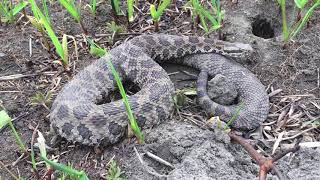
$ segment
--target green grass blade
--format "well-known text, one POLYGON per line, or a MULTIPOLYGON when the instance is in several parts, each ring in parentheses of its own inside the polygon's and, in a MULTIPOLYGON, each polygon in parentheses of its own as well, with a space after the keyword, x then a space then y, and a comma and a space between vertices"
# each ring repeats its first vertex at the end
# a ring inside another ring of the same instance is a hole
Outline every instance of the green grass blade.
POLYGON ((35 18, 38 20, 40 20, 40 18, 38 14, 36 2, 33 0, 29 0, 29 2, 31 5, 31 9, 35 18))
POLYGON ((24 1, 23 1, 19 3, 14 7, 15 8, 11 11, 13 11, 13 16, 15 16, 17 14, 24 8, 28 5, 28 2, 24 1))
POLYGON ((49 23, 51 23, 50 20, 49 13, 47 5, 47 1, 45 0, 40 0, 42 1, 43 9, 44 14, 47 19, 49 23))
POLYGON ((303 9, 304 7, 308 2, 308 0, 294 0, 294 1, 296 5, 299 9, 303 9))
POLYGON ((292 38, 296 36, 303 28, 308 21, 310 17, 311 17, 317 7, 318 8, 320 5, 320 1, 318 2, 316 2, 306 13, 301 22, 301 24, 300 22, 298 26, 291 34, 293 35, 290 35, 290 38, 292 38))
POLYGON ((0 13, 7 18, 8 18, 8 11, 4 3, 0 3, 0 13))
POLYGON ((90 2, 91 10, 94 17, 96 14, 96 4, 97 4, 96 0, 91 0, 90 2))
POLYGON ((244 108, 245 104, 244 102, 241 102, 237 108, 236 107, 236 111, 227 123, 227 127, 226 125, 225 130, 229 127, 230 127, 230 126, 236 119, 239 115, 240 111, 244 108))
POLYGON ((123 102, 125 106, 130 124, 131 127, 134 133, 138 139, 139 144, 140 143, 144 143, 144 136, 139 127, 136 121, 132 111, 126 94, 123 86, 121 82, 120 78, 111 61, 111 58, 108 62, 108 65, 111 70, 114 77, 115 78, 120 91, 120 93, 122 97, 123 102))
POLYGON ((133 22, 134 20, 133 14, 134 10, 133 6, 134 4, 134 0, 127 0, 127 6, 128 20, 129 22, 133 22))
POLYGON ((285 0, 278 0, 278 2, 280 6, 281 10, 282 22, 282 30, 284 41, 287 42, 289 38, 289 32, 287 24, 286 13, 286 9, 285 0))
POLYGON ((159 6, 157 10, 156 9, 155 5, 152 4, 150 7, 150 12, 153 20, 155 21, 159 21, 166 8, 171 4, 171 0, 163 0, 159 6))
POLYGON ((116 14, 117 15, 121 15, 120 2, 119 0, 111 0, 111 4, 112 8, 116 14))
POLYGON ((80 171, 76 170, 69 166, 67 166, 63 164, 58 163, 50 160, 46 157, 41 155, 41 158, 52 167, 57 170, 64 172, 69 175, 74 176, 78 176, 80 180, 88 180, 88 178, 84 171, 80 171))
POLYGON ((73 1, 63 0, 59 0, 60 4, 67 10, 76 21, 78 23, 80 23, 81 19, 81 18, 80 14, 75 6, 73 1))
POLYGON ((96 56, 100 57, 104 56, 107 52, 104 48, 101 47, 92 40, 89 38, 87 38, 87 41, 90 45, 90 54, 94 55, 92 56, 96 56))
POLYGON ((0 113, 0 124, 6 124, 4 125, 8 124, 10 127, 12 131, 17 143, 19 146, 21 151, 23 152, 27 152, 27 150, 25 146, 25 145, 21 139, 14 126, 12 122, 12 120, 6 112, 5 110, 1 110, 0 113))
POLYGON ((34 0, 30 0, 30 3, 32 7, 32 10, 34 14, 34 16, 39 18, 39 22, 43 25, 56 49, 57 54, 60 56, 62 64, 64 67, 64 68, 68 67, 68 60, 64 54, 64 50, 61 43, 60 43, 58 38, 55 34, 55 33, 52 28, 50 23, 49 22, 43 14, 39 8, 36 4, 34 0))

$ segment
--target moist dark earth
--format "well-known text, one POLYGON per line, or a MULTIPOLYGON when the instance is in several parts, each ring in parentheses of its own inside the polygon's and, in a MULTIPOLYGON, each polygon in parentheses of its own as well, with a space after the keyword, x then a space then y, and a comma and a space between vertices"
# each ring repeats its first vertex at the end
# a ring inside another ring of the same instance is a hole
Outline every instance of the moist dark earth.
MULTIPOLYGON (((281 37, 281 14, 276 1, 256 0, 258 1, 240 1, 236 4, 229 1, 222 1, 222 7, 225 11, 224 26, 221 30, 225 41, 238 41, 251 44, 256 52, 250 61, 240 63, 254 73, 266 87, 269 94, 279 89, 283 90, 270 98, 270 114, 263 126, 250 134, 250 141, 264 154, 271 155, 275 140, 282 132, 287 139, 281 142, 276 151, 280 151, 299 141, 304 142, 315 142, 320 140, 318 128, 311 125, 320 115, 320 90, 319 86, 320 62, 320 12, 316 10, 307 26, 298 36, 285 45, 281 37), (287 112, 284 118, 278 118, 282 112, 287 112)), ((93 147, 84 146, 63 141, 53 146, 53 150, 49 152, 48 158, 54 157, 64 164, 71 163, 74 168, 84 170, 91 179, 99 179, 106 171, 110 159, 114 159, 123 171, 126 179, 258 179, 259 167, 241 146, 231 141, 228 136, 197 126, 191 118, 200 116, 204 123, 207 118, 192 98, 190 103, 181 109, 180 114, 176 113, 167 121, 151 129, 144 129, 146 144, 138 145, 135 140, 124 139, 121 143, 95 151, 93 147), (143 155, 145 167, 138 159, 133 147, 136 147, 139 153, 151 152, 174 165, 173 169, 143 155)), ((49 54, 41 44, 41 35, 28 23, 23 19, 16 25, 0 25, 0 103, 14 120, 15 128, 29 147, 33 130, 39 124, 38 130, 43 133, 48 143, 52 137, 49 133, 49 111, 42 106, 32 106, 30 99, 38 92, 46 93, 53 90, 55 96, 68 80, 67 76, 59 65, 52 63, 56 58, 49 54), (32 44, 32 55, 30 55, 29 46, 30 40, 32 44), (15 75, 13 79, 6 79, 10 75, 15 75), (19 74, 27 76, 17 79, 19 74)), ((121 17, 116 20, 124 27, 124 32, 115 37, 112 44, 111 35, 106 26, 107 22, 114 21, 110 4, 100 3, 95 20, 87 9, 82 10, 85 25, 98 43, 109 49, 116 46, 125 40, 142 33, 155 33, 148 14, 149 4, 140 3, 135 22, 128 28, 125 17, 121 17)), ((70 62, 73 72, 76 73, 96 59, 90 55, 88 49, 81 35, 81 29, 58 3, 52 3, 49 8, 56 33, 60 36, 64 33, 77 37, 79 51, 78 59, 70 44, 70 62)), ((296 153, 287 155, 277 162, 277 168, 289 179, 320 179, 320 148, 303 148, 296 153)), ((182 8, 184 1, 176 1, 176 6, 172 5, 162 18, 159 33, 191 35, 205 35, 201 28, 194 28, 189 13, 182 8)), ((1 143, 0 160, 13 173, 29 179, 37 179, 32 172, 29 158, 12 165, 19 157, 19 149, 9 128, 1 130, 0 145, 1 143)), ((194 85, 194 81, 180 81, 191 77, 178 70, 182 69, 196 75, 197 71, 191 71, 187 68, 173 65, 164 65, 169 72, 178 89, 194 85)), ((13 179, 8 172, 0 168, 0 179, 13 179)), ((38 168, 41 175, 45 174, 45 167, 43 163, 38 168)), ((267 179, 279 179, 276 175, 269 173, 267 179)), ((209 37, 218 39, 218 33, 211 33, 209 37)), ((288 3, 288 12, 292 11, 294 4, 288 3)))

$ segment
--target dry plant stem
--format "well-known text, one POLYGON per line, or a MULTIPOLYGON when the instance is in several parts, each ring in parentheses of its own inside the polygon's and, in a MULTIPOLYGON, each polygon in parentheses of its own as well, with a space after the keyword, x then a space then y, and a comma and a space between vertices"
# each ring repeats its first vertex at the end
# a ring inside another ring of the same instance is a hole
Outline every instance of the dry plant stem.
POLYGON ((16 180, 20 180, 19 179, 15 174, 12 174, 14 173, 10 171, 2 161, 0 161, 0 165, 1 169, 5 169, 11 176, 13 178, 16 180))
POLYGON ((155 32, 158 32, 159 30, 159 21, 154 21, 155 32))
POLYGON ((51 167, 46 173, 44 177, 45 178, 41 178, 47 180, 51 180, 51 177, 54 171, 51 167))
POLYGON ((84 25, 82 21, 80 19, 79 23, 81 28, 83 32, 87 37, 88 33, 88 32, 84 25))
POLYGON ((168 176, 160 174, 156 172, 151 168, 146 165, 141 156, 137 150, 135 146, 134 149, 134 150, 140 162, 143 166, 146 171, 150 174, 159 178, 165 178, 168 176))
POLYGON ((145 152, 147 156, 155 160, 160 163, 165 165, 173 169, 174 169, 174 166, 170 163, 167 161, 166 161, 163 159, 157 156, 150 152, 147 151, 145 152))
MULTIPOLYGON (((31 146, 30 144, 31 148, 30 146, 31 152, 31 154, 35 155, 34 154, 34 150, 33 145, 34 147, 34 142, 36 135, 37 130, 39 126, 39 124, 37 124, 37 125, 34 129, 31 140, 31 146)), ((32 167, 34 173, 36 177, 36 179, 37 179, 39 180, 40 178, 39 174, 36 168, 37 167, 32 167)))

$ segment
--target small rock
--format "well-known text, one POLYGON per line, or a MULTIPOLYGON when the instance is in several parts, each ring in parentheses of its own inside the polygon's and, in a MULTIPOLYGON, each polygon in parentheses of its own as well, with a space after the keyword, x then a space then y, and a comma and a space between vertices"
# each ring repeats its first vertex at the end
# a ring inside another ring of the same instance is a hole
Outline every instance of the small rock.
POLYGON ((234 84, 229 82, 228 81, 226 77, 220 74, 218 74, 208 82, 208 96, 214 101, 220 104, 227 105, 229 105, 233 103, 237 97, 238 93, 237 94, 236 88, 234 84))
POLYGON ((1 52, 0 53, 0 58, 3 58, 7 56, 7 55, 1 52))

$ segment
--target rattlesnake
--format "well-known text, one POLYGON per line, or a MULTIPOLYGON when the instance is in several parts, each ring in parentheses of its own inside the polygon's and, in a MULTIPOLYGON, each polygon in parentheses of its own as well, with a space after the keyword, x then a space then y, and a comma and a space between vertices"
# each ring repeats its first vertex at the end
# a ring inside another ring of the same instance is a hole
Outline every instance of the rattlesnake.
MULTIPOLYGON (((124 135, 128 124, 127 114, 122 100, 114 101, 100 105, 101 100, 117 88, 115 81, 106 61, 111 60, 122 80, 130 80, 139 86, 141 90, 128 99, 139 126, 150 127, 167 119, 172 112, 174 105, 172 98, 174 90, 174 86, 168 75, 158 63, 169 61, 190 66, 202 71, 201 76, 207 76, 206 71, 211 77, 218 73, 226 74, 231 82, 235 84, 238 90, 239 98, 244 104, 244 108, 240 112, 232 126, 236 128, 247 129, 257 128, 265 119, 268 113, 268 97, 263 86, 257 78, 247 70, 239 65, 225 58, 218 58, 211 55, 199 55, 203 53, 215 53, 231 57, 242 56, 252 52, 251 46, 240 43, 232 43, 200 37, 191 37, 160 34, 156 35, 143 35, 135 37, 112 49, 106 56, 99 59, 79 72, 70 82, 66 84, 53 102, 50 116, 51 126, 54 131, 69 141, 78 142, 87 145, 93 145, 100 144, 105 145, 117 143, 124 135), (195 54, 201 58, 178 58, 189 54, 195 54), (211 57, 216 59, 209 59, 211 57)), ((206 98, 204 82, 208 80, 199 78, 198 83, 200 105, 211 112, 215 111, 216 115, 224 116, 224 121, 235 113, 235 106, 227 107, 213 103, 206 98)))

